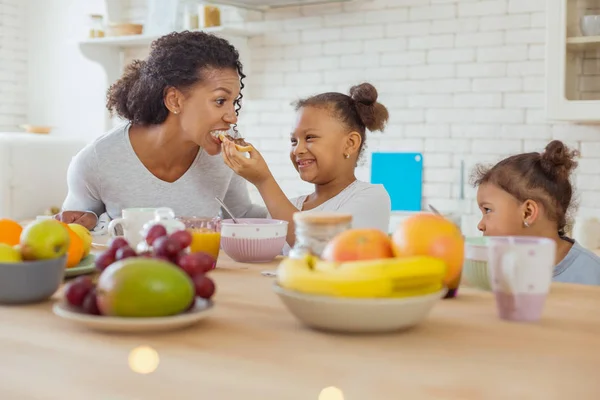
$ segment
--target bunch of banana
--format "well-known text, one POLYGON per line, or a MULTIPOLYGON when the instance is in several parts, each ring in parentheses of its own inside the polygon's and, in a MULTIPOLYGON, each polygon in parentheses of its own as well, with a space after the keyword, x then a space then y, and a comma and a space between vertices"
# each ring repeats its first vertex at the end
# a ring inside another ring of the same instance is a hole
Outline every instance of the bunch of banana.
POLYGON ((390 258, 375 260, 344 262, 328 262, 312 257, 301 259, 286 258, 278 265, 277 278, 279 285, 287 289, 309 294, 341 297, 362 298, 393 298, 417 296, 433 293, 442 290, 442 282, 447 270, 445 263, 439 259, 426 256, 416 256, 403 258, 390 258))

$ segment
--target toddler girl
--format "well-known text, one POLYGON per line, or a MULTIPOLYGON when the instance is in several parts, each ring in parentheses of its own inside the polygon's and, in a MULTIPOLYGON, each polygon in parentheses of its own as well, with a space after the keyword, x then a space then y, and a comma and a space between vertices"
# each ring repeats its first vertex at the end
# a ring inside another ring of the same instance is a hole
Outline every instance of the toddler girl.
POLYGON ((584 248, 565 234, 566 216, 572 204, 573 189, 570 180, 571 171, 578 165, 574 159, 579 153, 568 148, 560 141, 554 140, 548 144, 542 153, 533 152, 515 155, 501 161, 490 169, 478 168, 474 181, 477 191, 477 201, 483 216, 477 227, 486 236, 534 236, 552 238, 556 243, 556 265, 554 269, 553 281, 595 285, 600 285, 600 258, 590 251, 584 248))

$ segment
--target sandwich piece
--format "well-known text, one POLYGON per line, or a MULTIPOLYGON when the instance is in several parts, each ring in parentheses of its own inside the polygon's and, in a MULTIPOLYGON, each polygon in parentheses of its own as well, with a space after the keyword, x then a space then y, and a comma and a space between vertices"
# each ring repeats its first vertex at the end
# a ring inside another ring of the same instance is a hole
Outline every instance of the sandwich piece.
POLYGON ((219 138, 222 142, 226 139, 227 139, 234 142, 237 150, 241 152, 249 152, 252 150, 252 146, 246 142, 243 138, 233 138, 231 135, 227 134, 221 134, 223 133, 219 134, 219 138))

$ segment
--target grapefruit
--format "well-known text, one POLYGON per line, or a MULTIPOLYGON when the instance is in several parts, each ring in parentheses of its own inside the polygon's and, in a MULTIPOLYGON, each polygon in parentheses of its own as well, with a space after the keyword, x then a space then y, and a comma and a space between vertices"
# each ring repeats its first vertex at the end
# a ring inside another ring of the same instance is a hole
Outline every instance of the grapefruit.
POLYGON ((334 237, 326 246, 322 253, 321 258, 326 261, 339 262, 390 258, 394 256, 392 244, 388 235, 381 231, 374 229, 351 229, 343 232, 334 237))
POLYGON ((448 270, 443 282, 447 286, 458 279, 462 270, 464 258, 464 238, 459 228, 451 221, 442 216, 426 213, 419 213, 405 219, 398 225, 392 237, 392 244, 395 256, 399 257, 422 256, 429 256, 441 259, 446 263, 448 270))

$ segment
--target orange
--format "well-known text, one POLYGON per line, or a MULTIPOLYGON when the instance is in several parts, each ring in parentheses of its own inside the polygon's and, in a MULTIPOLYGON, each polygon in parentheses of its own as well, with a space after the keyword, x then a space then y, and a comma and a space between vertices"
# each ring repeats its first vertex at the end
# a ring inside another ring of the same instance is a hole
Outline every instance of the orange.
POLYGON ((464 258, 464 238, 459 228, 451 221, 439 215, 424 213, 420 213, 409 217, 400 223, 392 236, 393 247, 395 255, 399 257, 422 256, 429 256, 441 259, 446 263, 448 270, 444 282, 447 286, 457 279, 461 274, 464 258))
POLYGON ((0 243, 7 244, 13 246, 19 244, 21 232, 23 231, 23 227, 20 224, 13 220, 7 219, 0 219, 0 243))
POLYGON ((327 261, 335 261, 340 262, 347 261, 370 260, 386 258, 390 258, 394 256, 391 242, 387 234, 381 231, 374 229, 351 229, 343 232, 334 237, 326 246, 322 253, 321 258, 327 261))
POLYGON ((78 265, 83 257, 84 251, 84 244, 81 238, 65 223, 61 222, 62 226, 63 224, 69 233, 70 239, 70 244, 69 248, 67 252, 67 259, 66 268, 72 268, 78 265))

